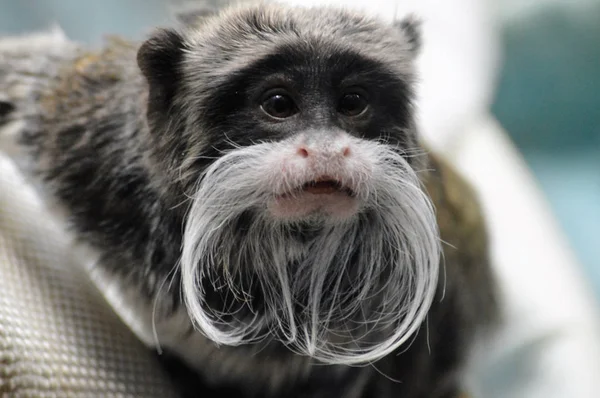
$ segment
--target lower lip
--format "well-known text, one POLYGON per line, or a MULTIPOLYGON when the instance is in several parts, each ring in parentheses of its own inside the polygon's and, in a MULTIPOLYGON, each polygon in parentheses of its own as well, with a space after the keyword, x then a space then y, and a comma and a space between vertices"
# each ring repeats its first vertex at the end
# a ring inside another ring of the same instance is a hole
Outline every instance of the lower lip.
POLYGON ((272 215, 280 219, 300 219, 318 213, 336 219, 345 219, 355 214, 358 210, 358 200, 347 193, 332 186, 325 187, 311 186, 304 189, 293 195, 283 195, 276 198, 269 206, 272 215))

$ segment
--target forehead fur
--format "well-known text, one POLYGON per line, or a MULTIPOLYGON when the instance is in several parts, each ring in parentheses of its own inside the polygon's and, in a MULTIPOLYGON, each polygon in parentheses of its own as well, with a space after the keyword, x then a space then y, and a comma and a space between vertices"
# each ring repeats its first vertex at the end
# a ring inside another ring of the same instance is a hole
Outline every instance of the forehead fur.
POLYGON ((231 7, 212 17, 208 18, 184 32, 186 52, 182 64, 184 75, 197 85, 199 79, 208 84, 277 51, 280 46, 307 48, 324 55, 340 52, 353 52, 363 57, 374 60, 392 72, 410 80, 413 74, 413 64, 414 52, 409 37, 400 29, 373 17, 341 8, 323 6, 308 8, 259 3, 259 4, 231 7))

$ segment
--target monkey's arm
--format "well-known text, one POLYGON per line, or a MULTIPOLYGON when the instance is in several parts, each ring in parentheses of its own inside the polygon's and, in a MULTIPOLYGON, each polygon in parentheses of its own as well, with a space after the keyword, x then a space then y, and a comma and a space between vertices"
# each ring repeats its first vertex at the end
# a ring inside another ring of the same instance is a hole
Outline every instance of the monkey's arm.
POLYGON ((453 166, 440 156, 433 154, 430 158, 430 174, 425 183, 436 209, 437 217, 444 255, 441 282, 444 283, 444 272, 446 276, 446 288, 454 288, 461 291, 456 293, 462 298, 463 304, 472 317, 471 322, 480 324, 475 326, 491 324, 497 316, 496 288, 489 260, 489 248, 486 221, 475 190, 454 168, 453 166))
MULTIPOLYGON (((428 341, 435 359, 435 371, 443 373, 447 362, 457 355, 464 361, 467 348, 480 333, 484 333, 496 323, 499 314, 495 281, 490 263, 488 237, 485 218, 475 190, 445 159, 437 155, 430 155, 430 166, 431 172, 425 182, 428 191, 435 206, 444 255, 442 260, 438 295, 428 318, 428 341)), ((465 397, 460 384, 460 378, 450 372, 449 387, 449 396, 440 390, 441 397, 465 397)), ((459 361, 458 371, 464 365, 459 361)))

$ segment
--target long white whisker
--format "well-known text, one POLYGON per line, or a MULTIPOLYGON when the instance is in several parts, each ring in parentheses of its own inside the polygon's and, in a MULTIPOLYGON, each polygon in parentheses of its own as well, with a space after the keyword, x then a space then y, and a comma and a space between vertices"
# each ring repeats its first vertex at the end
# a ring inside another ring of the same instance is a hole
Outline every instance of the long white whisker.
POLYGON ((291 350, 325 363, 346 364, 368 364, 409 343, 425 319, 436 291, 440 264, 440 242, 434 210, 417 174, 406 159, 422 154, 419 150, 400 150, 393 146, 377 142, 354 139, 355 165, 344 181, 356 188, 360 207, 357 214, 344 221, 326 222, 318 218, 301 223, 279 220, 268 214, 267 203, 274 198, 274 192, 289 192, 293 198, 306 175, 300 170, 292 176, 277 171, 281 169, 274 161, 287 149, 285 142, 264 142, 227 151, 212 163, 201 177, 188 212, 181 258, 181 274, 183 298, 195 327, 217 344, 236 345, 260 341, 268 337, 280 340, 291 350), (315 232, 305 242, 295 238, 293 231, 297 229, 315 232))

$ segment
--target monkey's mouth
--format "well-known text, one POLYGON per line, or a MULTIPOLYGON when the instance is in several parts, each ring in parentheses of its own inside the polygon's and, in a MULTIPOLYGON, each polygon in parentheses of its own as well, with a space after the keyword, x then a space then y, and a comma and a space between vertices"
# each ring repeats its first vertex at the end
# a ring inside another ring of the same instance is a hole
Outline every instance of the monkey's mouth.
POLYGON ((308 193, 315 195, 322 195, 329 194, 342 193, 352 197, 356 196, 353 190, 348 187, 343 185, 340 181, 333 179, 325 177, 310 181, 306 183, 301 187, 300 191, 308 193))
POLYGON ((269 207, 272 214, 278 218, 289 219, 301 219, 305 217, 317 215, 328 216, 338 219, 344 219, 356 214, 359 206, 359 202, 354 191, 349 187, 337 179, 329 177, 323 177, 309 181, 286 193, 278 196, 270 203, 269 207))

